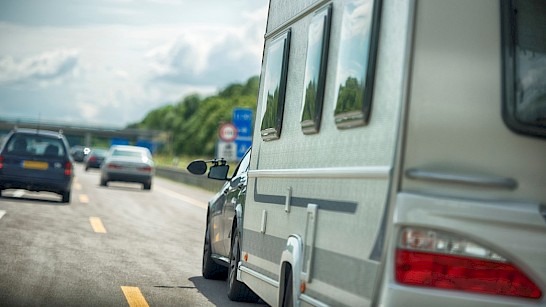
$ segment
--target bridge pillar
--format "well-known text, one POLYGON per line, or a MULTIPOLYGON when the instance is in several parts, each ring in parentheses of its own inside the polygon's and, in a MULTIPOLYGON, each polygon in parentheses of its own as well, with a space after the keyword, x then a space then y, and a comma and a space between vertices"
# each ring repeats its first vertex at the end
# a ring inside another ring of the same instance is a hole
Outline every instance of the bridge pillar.
POLYGON ((92 138, 92 134, 90 132, 86 132, 84 136, 84 143, 86 147, 91 147, 92 138))

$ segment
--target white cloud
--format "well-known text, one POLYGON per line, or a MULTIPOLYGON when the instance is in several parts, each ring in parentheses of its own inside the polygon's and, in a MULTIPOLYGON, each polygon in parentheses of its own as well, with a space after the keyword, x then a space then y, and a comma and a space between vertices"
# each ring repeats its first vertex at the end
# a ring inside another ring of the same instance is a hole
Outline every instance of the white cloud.
MULTIPOLYGON (((206 96, 231 83, 245 81, 250 77, 259 74, 267 9, 266 5, 257 12, 234 10, 231 5, 231 14, 224 9, 207 10, 206 18, 223 13, 231 18, 207 20, 198 16, 185 16, 185 11, 181 11, 175 24, 172 19, 152 24, 151 20, 160 19, 157 14, 151 16, 146 24, 126 23, 108 23, 77 25, 68 25, 66 21, 55 25, 43 26, 19 24, 0 20, 0 104, 4 116, 18 116, 40 112, 43 119, 121 126, 140 120, 152 109, 181 100, 184 96, 195 93, 206 96)), ((141 15, 147 12, 132 6, 126 9, 137 10, 141 15)), ((198 7, 193 7, 192 11, 200 11, 198 7)), ((120 11, 109 11, 113 15, 120 11)), ((78 13, 88 12, 80 9, 78 13)))
POLYGON ((17 60, 10 56, 4 56, 0 58, 0 84, 4 84, 24 82, 35 83, 42 85, 47 85, 47 83, 58 81, 61 78, 75 73, 78 66, 78 60, 79 52, 76 50, 64 49, 43 53, 36 56, 27 57, 20 60, 17 60))

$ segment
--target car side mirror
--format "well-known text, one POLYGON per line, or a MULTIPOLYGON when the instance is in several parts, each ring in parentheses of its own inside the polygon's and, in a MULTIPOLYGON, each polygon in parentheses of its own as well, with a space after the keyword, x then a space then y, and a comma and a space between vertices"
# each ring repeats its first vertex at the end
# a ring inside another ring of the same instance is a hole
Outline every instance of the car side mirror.
POLYGON ((214 165, 210 167, 210 172, 209 170, 208 178, 220 180, 228 180, 227 176, 229 169, 229 165, 214 165))
POLYGON ((194 160, 187 166, 187 170, 191 173, 196 175, 200 175, 204 174, 207 170, 207 165, 205 161, 201 160, 194 160))

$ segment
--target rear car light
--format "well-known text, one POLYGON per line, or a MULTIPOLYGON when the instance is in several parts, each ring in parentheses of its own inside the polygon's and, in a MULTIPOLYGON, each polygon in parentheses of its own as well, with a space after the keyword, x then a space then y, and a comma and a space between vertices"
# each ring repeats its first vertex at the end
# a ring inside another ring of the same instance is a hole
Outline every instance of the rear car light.
POLYGON ((111 163, 107 165, 107 168, 112 169, 119 169, 122 167, 116 164, 111 163))
POLYGON ((94 162, 98 159, 94 156, 92 156, 88 159, 89 160, 87 161, 94 162))
POLYGON ((73 167, 71 162, 66 162, 64 166, 64 175, 67 176, 71 176, 72 174, 73 167))
POLYGON ((534 282, 523 272, 505 258, 489 249, 464 238, 444 232, 430 229, 412 228, 402 228, 396 252, 395 269, 396 281, 406 285, 465 291, 485 294, 511 296, 538 299, 542 297, 542 292, 534 282))
POLYGON ((0 155, 0 169, 3 169, 4 165, 3 166, 4 161, 4 157, 0 155))

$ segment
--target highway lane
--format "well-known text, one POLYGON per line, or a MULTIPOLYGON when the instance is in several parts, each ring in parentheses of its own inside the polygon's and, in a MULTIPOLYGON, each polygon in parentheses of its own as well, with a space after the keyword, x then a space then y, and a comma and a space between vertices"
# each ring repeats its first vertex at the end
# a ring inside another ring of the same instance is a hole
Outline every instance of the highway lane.
POLYGON ((144 191, 139 184, 112 183, 107 187, 99 187, 99 174, 97 170, 84 171, 81 165, 77 165, 70 204, 62 204, 58 195, 46 193, 36 193, 20 190, 4 191, 5 197, 0 198, 0 306, 27 306, 31 305, 50 306, 244 306, 254 305, 232 302, 226 297, 226 281, 213 281, 202 278, 200 271, 207 200, 213 195, 209 192, 156 177, 151 191, 144 191))

